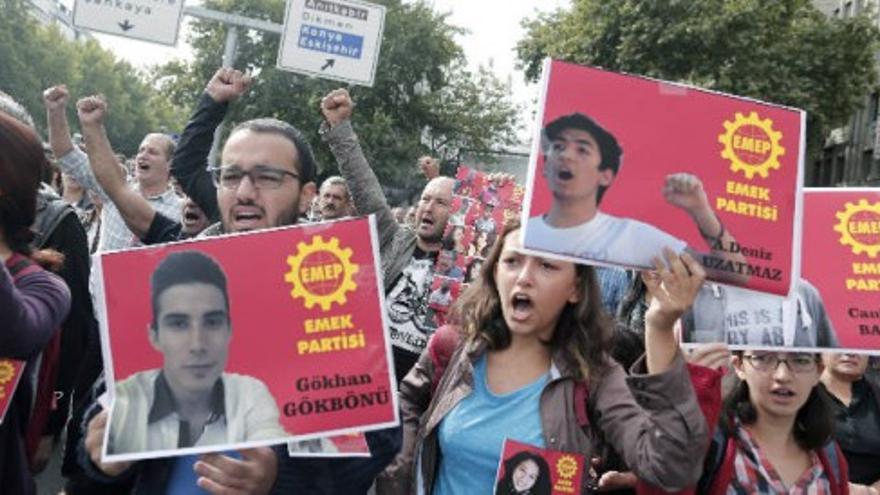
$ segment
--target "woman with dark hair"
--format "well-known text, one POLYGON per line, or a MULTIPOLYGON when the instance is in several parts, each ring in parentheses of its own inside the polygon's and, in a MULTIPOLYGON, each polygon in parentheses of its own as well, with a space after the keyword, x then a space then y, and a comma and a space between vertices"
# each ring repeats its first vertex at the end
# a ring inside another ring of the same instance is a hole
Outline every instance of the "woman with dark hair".
POLYGON ((714 437, 705 472, 700 482, 700 493, 717 494, 790 493, 849 494, 849 489, 845 459, 832 439, 833 422, 826 393, 819 383, 823 365, 818 354, 748 350, 735 352, 732 361, 738 381, 724 400, 720 428, 714 437))
POLYGON ((454 304, 450 320, 457 326, 438 328, 418 362, 399 385, 404 435, 402 451, 377 482, 378 493, 421 493, 439 495, 458 493, 491 493, 505 438, 556 451, 579 453, 588 459, 604 444, 615 446, 638 477, 666 490, 678 490, 696 482, 709 436, 673 332, 673 324, 692 302, 704 278, 704 269, 689 256, 665 251, 665 262, 655 258, 656 271, 645 274, 646 285, 653 296, 646 317, 646 355, 634 365, 631 377, 607 354, 611 329, 604 312, 593 268, 524 254, 518 225, 507 226, 483 266, 481 275, 454 304))
POLYGON ((552 486, 549 466, 544 458, 534 453, 527 451, 521 451, 504 460, 504 474, 496 485, 495 495, 552 495, 552 486))
POLYGON ((37 198, 41 172, 46 160, 40 141, 33 130, 0 111, 0 323, 0 359, 12 359, 25 361, 24 375, 13 395, 5 418, 0 428, 0 486, 4 492, 28 495, 35 493, 34 481, 31 475, 25 448, 25 436, 33 393, 31 377, 35 378, 37 356, 53 336, 69 310, 70 294, 62 279, 42 269, 58 269, 62 261, 61 255, 53 251, 33 251, 29 245, 34 236, 30 226, 35 222, 37 198))

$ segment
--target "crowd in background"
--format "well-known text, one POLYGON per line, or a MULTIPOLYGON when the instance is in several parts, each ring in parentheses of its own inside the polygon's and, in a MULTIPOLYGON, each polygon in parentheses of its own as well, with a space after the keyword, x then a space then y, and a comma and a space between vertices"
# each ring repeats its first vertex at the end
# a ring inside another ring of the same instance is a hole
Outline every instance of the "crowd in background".
MULTIPOLYGON (((690 352, 680 351, 673 329, 696 299, 706 274, 690 256, 664 252, 651 271, 637 272, 579 265, 523 254, 518 223, 489 221, 473 228, 475 242, 484 230, 479 249, 457 244, 454 201, 463 194, 461 179, 440 175, 439 161, 427 155, 414 160, 426 183, 415 205, 389 205, 356 135, 354 104, 346 90, 335 90, 321 99, 322 129, 299 129, 270 117, 239 123, 227 137, 219 164, 207 163, 214 131, 235 99, 246 98, 250 77, 232 69, 220 69, 207 84, 189 123, 179 136, 147 134, 134 158, 115 153, 103 127, 109 106, 100 96, 70 95, 62 84, 44 90, 49 135, 38 136, 30 116, 8 95, 0 98, 0 356, 25 361, 26 385, 18 388, 0 432, 0 493, 37 493, 33 477, 60 448, 67 493, 346 493, 489 493, 494 487, 502 440, 507 436, 548 449, 583 453, 591 460, 582 493, 790 493, 795 494, 880 493, 880 362, 855 354, 731 351, 721 343, 690 352), (106 415, 97 399, 104 388, 99 335, 90 286, 90 255, 102 251, 367 214, 375 214, 403 425, 366 435, 373 456, 368 459, 291 459, 284 449, 264 447, 238 452, 114 464, 103 462, 100 454, 106 415), (329 146, 340 172, 319 182, 311 146, 329 146), (75 104, 81 133, 71 133, 66 111, 75 104), (450 287, 463 281, 457 301, 451 302, 450 287), (572 402, 586 403, 586 422, 572 402)), ((504 493, 542 493, 515 475, 504 483, 504 493)), ((485 183, 501 188, 511 177, 494 175, 485 183)))

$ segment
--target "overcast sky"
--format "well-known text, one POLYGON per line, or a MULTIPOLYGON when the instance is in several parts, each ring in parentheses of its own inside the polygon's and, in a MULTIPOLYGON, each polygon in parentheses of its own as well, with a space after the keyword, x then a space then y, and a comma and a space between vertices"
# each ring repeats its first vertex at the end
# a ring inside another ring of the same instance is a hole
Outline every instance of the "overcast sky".
MULTIPOLYGON (((569 0, 439 0, 432 0, 437 11, 451 13, 449 20, 451 24, 467 29, 469 33, 458 38, 471 65, 492 63, 497 76, 512 83, 514 99, 525 106, 521 119, 528 120, 526 128, 531 125, 534 102, 537 96, 537 86, 524 84, 522 73, 514 69, 515 58, 514 47, 523 34, 520 23, 523 18, 532 17, 539 11, 549 11, 561 6, 569 5, 569 0)), ((100 43, 137 67, 144 68, 178 58, 190 58, 191 52, 185 41, 185 32, 181 32, 177 47, 170 47, 108 35, 95 34, 100 43)), ((61 2, 72 8, 75 0, 61 0, 61 2)), ((199 4, 194 0, 187 0, 187 4, 199 4)), ((525 132, 524 137, 530 136, 530 132, 525 132)))

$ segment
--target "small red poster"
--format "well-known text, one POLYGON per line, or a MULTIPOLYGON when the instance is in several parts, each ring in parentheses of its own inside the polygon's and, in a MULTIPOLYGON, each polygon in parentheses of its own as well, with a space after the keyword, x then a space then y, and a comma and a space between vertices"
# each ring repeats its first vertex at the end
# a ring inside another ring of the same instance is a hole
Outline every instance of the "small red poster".
POLYGON ((0 425, 4 420, 15 392, 23 374, 25 363, 24 361, 5 358, 0 360, 0 425))
POLYGON ((107 460, 125 460, 214 451, 355 433, 394 426, 398 423, 395 386, 389 348, 374 217, 203 239, 101 254, 98 264, 102 341, 112 403, 104 450, 107 460))
POLYGON ((832 188, 806 188, 804 195, 803 277, 814 285, 821 294, 825 308, 837 335, 840 348, 864 352, 880 350, 880 189, 832 188))
POLYGON ((563 495, 580 494, 585 468, 584 457, 579 454, 543 449, 528 444, 506 439, 504 445, 496 477, 495 495, 523 494, 542 495, 563 495))
POLYGON ((767 293, 787 295, 800 270, 800 209, 804 146, 805 113, 799 110, 673 83, 548 60, 544 67, 544 87, 532 149, 523 218, 525 226, 525 248, 571 261, 637 268, 653 267, 652 260, 668 248, 678 252, 688 251, 707 268, 709 279, 767 293))

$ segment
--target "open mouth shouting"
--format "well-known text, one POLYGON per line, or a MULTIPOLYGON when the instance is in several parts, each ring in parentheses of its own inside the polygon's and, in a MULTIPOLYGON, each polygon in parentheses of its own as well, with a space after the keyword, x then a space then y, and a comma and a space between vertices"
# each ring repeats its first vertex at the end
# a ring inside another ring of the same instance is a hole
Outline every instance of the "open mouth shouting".
POLYGON ((573 173, 569 169, 561 168, 556 172, 556 177, 559 181, 566 182, 573 179, 574 177, 573 173))
POLYGON ((531 297, 524 293, 515 293, 511 296, 510 305, 511 310, 510 313, 510 318, 515 321, 523 321, 527 319, 531 316, 534 305, 531 297))
POLYGON ((251 230, 263 227, 265 217, 265 213, 262 208, 254 205, 237 205, 233 207, 231 214, 233 231, 240 231, 251 230))

